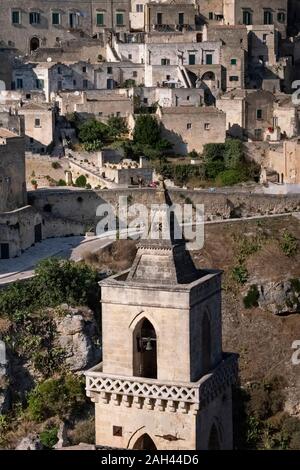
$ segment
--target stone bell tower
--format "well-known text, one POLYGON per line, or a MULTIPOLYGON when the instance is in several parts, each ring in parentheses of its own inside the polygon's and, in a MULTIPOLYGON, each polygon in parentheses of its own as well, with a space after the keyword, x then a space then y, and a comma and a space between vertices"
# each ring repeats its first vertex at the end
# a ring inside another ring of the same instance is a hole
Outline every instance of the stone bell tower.
POLYGON ((131 269, 101 282, 102 306, 103 362, 86 373, 87 395, 95 402, 96 424, 96 445, 103 447, 127 449, 192 450, 207 449, 232 449, 232 399, 231 388, 237 377, 237 362, 236 355, 222 353, 221 276, 221 271, 196 269, 184 243, 175 241, 170 234, 169 240, 143 240, 139 243, 136 257, 131 269))

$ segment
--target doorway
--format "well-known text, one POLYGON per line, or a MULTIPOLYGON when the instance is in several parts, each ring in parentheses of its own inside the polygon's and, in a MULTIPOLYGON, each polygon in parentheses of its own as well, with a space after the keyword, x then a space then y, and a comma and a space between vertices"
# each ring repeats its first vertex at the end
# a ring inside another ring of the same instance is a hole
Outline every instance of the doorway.
POLYGON ((1 259, 9 259, 9 244, 7 243, 3 243, 0 245, 0 249, 1 259))
POLYGON ((42 241, 42 226, 41 224, 37 224, 36 226, 35 224, 35 243, 38 243, 42 241))
POLYGON ((33 37, 30 42, 30 51, 33 52, 37 50, 40 46, 40 42, 39 38, 35 37, 33 37))
POLYGON ((139 437, 133 447, 133 450, 157 450, 157 448, 155 445, 155 444, 149 435, 146 433, 139 437))

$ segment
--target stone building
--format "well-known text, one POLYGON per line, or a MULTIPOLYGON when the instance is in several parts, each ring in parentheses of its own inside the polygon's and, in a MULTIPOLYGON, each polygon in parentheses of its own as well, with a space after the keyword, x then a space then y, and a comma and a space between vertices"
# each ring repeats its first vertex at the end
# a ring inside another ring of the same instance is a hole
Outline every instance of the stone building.
MULTIPOLYGON (((96 424, 96 446, 126 449, 172 450, 233 449, 232 423, 232 384, 236 381, 237 369, 236 356, 222 353, 221 272, 214 270, 196 269, 182 240, 176 240, 167 225, 166 229, 169 236, 162 240, 142 240, 138 246, 138 251, 131 269, 101 282, 103 353, 103 362, 86 373, 86 394, 95 402, 96 424)), ((169 200, 167 195, 161 202, 169 200)))
POLYGON ((50 2, 46 0, 13 0, 2 0, 1 4, 0 27, 0 40, 16 48, 24 53, 28 53, 36 50, 41 47, 58 47, 62 42, 87 37, 100 36, 107 31, 113 30, 117 32, 129 30, 129 20, 130 0, 119 0, 112 2, 108 0, 67 0, 63 3, 58 0, 50 2))
POLYGON ((261 181, 266 182, 270 181, 287 185, 297 185, 298 189, 300 186, 300 143, 298 138, 294 140, 286 141, 279 147, 270 148, 267 153, 267 156, 264 162, 261 173, 261 181))
POLYGON ((25 147, 27 151, 34 153, 48 153, 51 149, 54 140, 55 122, 55 114, 53 106, 46 103, 40 103, 30 102, 25 104, 18 110, 18 114, 24 116, 25 130, 25 147))
POLYGON ((168 108, 158 108, 157 114, 162 126, 162 137, 172 143, 174 153, 185 155, 193 150, 201 153, 205 144, 210 143, 224 143, 226 136, 226 115, 221 111, 213 107, 197 107, 180 106, 168 108))

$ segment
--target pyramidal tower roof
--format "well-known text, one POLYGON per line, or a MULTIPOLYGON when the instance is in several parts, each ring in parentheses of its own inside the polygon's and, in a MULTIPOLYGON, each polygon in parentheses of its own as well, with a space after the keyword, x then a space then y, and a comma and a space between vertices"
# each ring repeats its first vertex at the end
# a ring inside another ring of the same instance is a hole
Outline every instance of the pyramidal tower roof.
POLYGON ((196 268, 189 253, 186 249, 186 244, 184 239, 175 239, 176 230, 173 229, 178 222, 174 214, 170 209, 172 204, 167 189, 162 181, 159 190, 158 188, 160 205, 159 214, 155 212, 150 224, 150 229, 148 233, 148 237, 143 238, 138 244, 138 250, 135 259, 127 277, 127 282, 133 282, 163 285, 186 284, 190 283, 202 276, 196 268), (152 234, 153 224, 159 220, 164 220, 163 238, 152 239, 152 234))

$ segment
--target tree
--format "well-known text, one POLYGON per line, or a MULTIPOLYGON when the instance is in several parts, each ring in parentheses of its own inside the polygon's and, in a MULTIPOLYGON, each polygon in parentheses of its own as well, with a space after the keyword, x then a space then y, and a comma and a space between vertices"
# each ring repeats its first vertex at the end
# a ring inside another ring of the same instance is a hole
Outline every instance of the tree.
POLYGON ((128 130, 125 119, 121 117, 115 117, 113 116, 108 119, 107 123, 109 135, 114 138, 116 138, 128 132, 128 130))
POLYGON ((226 169, 235 169, 242 163, 243 159, 243 146, 242 142, 236 139, 231 139, 226 141, 224 148, 224 161, 226 169))
POLYGON ((139 115, 136 120, 133 138, 134 142, 138 144, 147 145, 156 147, 161 139, 160 134, 160 127, 156 119, 153 116, 145 114, 147 115, 139 115))
POLYGON ((95 120, 96 119, 92 119, 85 122, 80 126, 79 131, 79 140, 83 143, 104 142, 108 135, 108 127, 104 124, 95 120))
POLYGON ((75 186, 83 188, 85 188, 87 184, 87 179, 84 175, 80 175, 75 181, 75 186))

